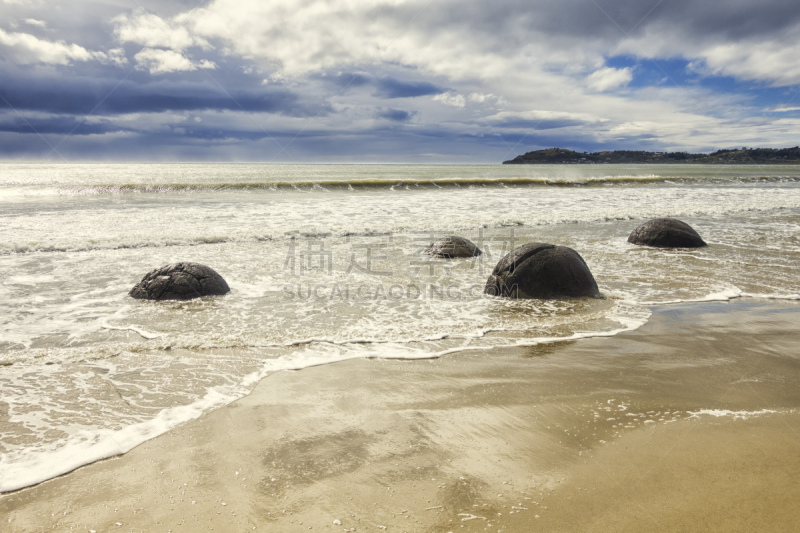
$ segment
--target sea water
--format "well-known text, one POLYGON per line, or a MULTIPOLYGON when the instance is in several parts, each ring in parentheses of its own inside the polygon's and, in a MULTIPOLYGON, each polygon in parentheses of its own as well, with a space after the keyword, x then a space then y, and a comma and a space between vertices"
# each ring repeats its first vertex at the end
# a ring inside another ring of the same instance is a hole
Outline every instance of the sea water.
POLYGON ((270 373, 357 358, 431 358, 502 346, 526 345, 620 333, 645 324, 651 305, 745 297, 800 299, 800 166, 595 165, 477 166, 162 164, 28 164, 0 163, 0 492, 40 482, 90 462, 121 453, 188 420, 240 398, 270 373), (516 246, 532 241, 571 246, 585 258, 605 298, 588 300, 510 300, 483 295, 484 282, 498 260, 516 246), (200 262, 218 271, 232 288, 228 295, 181 302, 135 301, 126 294, 149 270, 178 261, 200 262), (625 241, 632 229, 651 217, 674 216, 691 224, 710 245, 701 249, 661 250, 632 246, 625 241), (421 252, 432 242, 450 234, 469 238, 485 252, 477 258, 450 260, 431 258, 421 252))

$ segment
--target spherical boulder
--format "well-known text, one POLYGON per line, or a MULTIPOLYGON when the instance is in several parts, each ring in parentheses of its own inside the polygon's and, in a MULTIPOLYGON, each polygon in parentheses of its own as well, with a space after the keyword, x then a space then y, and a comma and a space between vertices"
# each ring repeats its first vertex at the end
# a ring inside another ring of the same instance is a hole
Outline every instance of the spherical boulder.
POLYGON ((130 296, 137 299, 160 300, 186 300, 211 295, 222 295, 227 293, 231 290, 225 280, 215 271, 207 266, 195 263, 185 262, 179 262, 161 267, 150 272, 129 292, 130 296))
POLYGON ((457 236, 447 236, 431 244, 424 252, 425 254, 442 258, 456 258, 473 257, 481 255, 482 251, 472 242, 465 238, 457 236))
POLYGON ((648 221, 635 228, 628 237, 628 242, 637 245, 667 248, 694 248, 708 246, 705 242, 693 228, 684 222, 673 218, 656 218, 648 221))
POLYGON ((496 296, 524 299, 552 299, 566 297, 578 298, 582 297, 601 298, 597 284, 583 258, 572 248, 543 243, 528 243, 513 250, 501 259, 495 267, 485 286, 484 293, 496 296))

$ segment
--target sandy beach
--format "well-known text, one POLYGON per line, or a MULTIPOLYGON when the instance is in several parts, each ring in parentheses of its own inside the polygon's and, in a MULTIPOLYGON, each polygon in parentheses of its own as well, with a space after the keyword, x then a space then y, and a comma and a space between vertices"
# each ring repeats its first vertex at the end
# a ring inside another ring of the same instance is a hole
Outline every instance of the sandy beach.
POLYGON ((96 463, 37 486, 0 496, 2 531, 437 531, 796 531, 800 526, 800 386, 798 304, 782 301, 740 300, 655 307, 650 321, 640 329, 616 336, 528 348, 464 352, 437 359, 410 361, 363 359, 269 375, 249 396, 143 444, 123 456, 96 463))

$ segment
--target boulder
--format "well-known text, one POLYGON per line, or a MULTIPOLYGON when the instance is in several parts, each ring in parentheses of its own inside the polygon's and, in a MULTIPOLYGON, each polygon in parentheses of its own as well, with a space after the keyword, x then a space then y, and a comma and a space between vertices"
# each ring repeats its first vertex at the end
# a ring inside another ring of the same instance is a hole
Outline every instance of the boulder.
POLYGON ((601 297, 597 284, 583 258, 572 248, 543 243, 528 243, 513 250, 501 259, 495 267, 485 286, 484 293, 496 296, 530 299, 549 299, 565 297, 588 297, 597 298, 601 297))
POLYGON ((442 258, 454 258, 473 257, 481 255, 482 251, 472 242, 465 238, 457 236, 449 236, 443 238, 438 241, 431 244, 424 252, 429 255, 442 258))
POLYGON ((149 272, 128 294, 132 297, 138 299, 161 300, 186 300, 209 295, 223 295, 230 291, 228 284, 218 273, 209 267, 197 263, 182 262, 167 265, 149 272))
POLYGON ((645 222, 632 231, 628 238, 628 242, 637 245, 667 248, 694 248, 708 246, 705 242, 693 228, 684 222, 673 218, 657 218, 645 222))

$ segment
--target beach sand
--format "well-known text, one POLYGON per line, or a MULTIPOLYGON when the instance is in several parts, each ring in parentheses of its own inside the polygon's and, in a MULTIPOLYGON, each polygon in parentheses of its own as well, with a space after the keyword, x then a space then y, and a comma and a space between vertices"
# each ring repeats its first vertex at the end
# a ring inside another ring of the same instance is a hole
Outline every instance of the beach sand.
POLYGON ((53 531, 478 531, 799 531, 800 523, 800 307, 797 303, 742 300, 728 303, 708 303, 655 307, 650 321, 638 330, 620 335, 536 347, 464 352, 433 360, 356 360, 268 376, 249 396, 143 444, 123 456, 96 463, 37 486, 0 496, 0 530, 8 532, 53 531))

